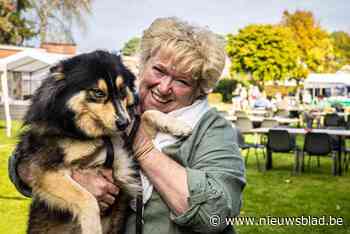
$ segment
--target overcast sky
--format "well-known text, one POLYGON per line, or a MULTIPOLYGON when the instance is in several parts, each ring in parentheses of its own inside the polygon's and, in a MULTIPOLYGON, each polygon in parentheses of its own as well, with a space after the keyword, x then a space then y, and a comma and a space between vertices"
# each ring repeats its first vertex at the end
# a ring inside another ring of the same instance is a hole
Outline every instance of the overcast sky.
POLYGON ((86 52, 97 49, 120 50, 125 42, 135 36, 140 36, 143 30, 157 17, 172 16, 176 16, 191 22, 208 27, 215 32, 221 34, 236 33, 238 29, 242 28, 251 23, 278 23, 281 19, 283 11, 287 9, 289 12, 293 12, 297 9, 308 10, 312 11, 323 28, 330 32, 338 30, 346 31, 350 33, 350 0, 306 0, 302 1, 292 0, 181 0, 94 0, 92 15, 87 17, 88 27, 87 31, 83 34, 77 29, 74 30, 74 36, 80 52, 86 52))

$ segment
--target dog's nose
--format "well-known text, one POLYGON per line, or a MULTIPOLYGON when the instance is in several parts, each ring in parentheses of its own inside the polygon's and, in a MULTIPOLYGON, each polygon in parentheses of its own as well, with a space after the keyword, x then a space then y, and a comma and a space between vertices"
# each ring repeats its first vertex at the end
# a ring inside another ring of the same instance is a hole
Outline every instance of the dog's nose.
POLYGON ((129 120, 127 119, 120 119, 116 121, 116 124, 119 130, 123 131, 124 130, 128 127, 129 123, 129 120))

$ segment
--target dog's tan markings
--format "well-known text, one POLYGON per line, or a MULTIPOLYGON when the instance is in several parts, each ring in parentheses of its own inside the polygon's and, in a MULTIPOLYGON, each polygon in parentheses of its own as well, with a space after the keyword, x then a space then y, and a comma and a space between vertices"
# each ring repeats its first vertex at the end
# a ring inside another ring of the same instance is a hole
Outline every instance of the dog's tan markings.
POLYGON ((100 81, 99 79, 97 83, 98 89, 99 89, 105 93, 106 94, 108 94, 108 87, 105 80, 104 79, 100 79, 100 81))
POLYGON ((124 80, 123 80, 122 76, 119 75, 119 77, 118 75, 115 81, 117 89, 120 90, 122 89, 124 84, 124 80))
MULTIPOLYGON (((64 210, 68 209, 78 220, 81 225, 83 234, 102 234, 102 230, 101 226, 99 208, 97 201, 94 196, 82 187, 70 177, 70 172, 67 170, 57 170, 59 171, 41 173, 33 187, 33 191, 38 197, 47 201, 49 206, 56 207, 64 210)), ((40 171, 36 172, 40 174, 40 171)))
POLYGON ((127 106, 131 106, 134 105, 135 102, 133 93, 131 91, 127 86, 126 90, 127 96, 126 101, 127 99, 127 106))
POLYGON ((92 155, 98 151, 103 145, 103 141, 100 139, 85 141, 74 140, 69 138, 59 140, 58 144, 65 154, 64 161, 66 165, 69 165, 79 160, 85 160, 83 159, 92 155))
POLYGON ((64 73, 58 72, 55 72, 51 73, 52 77, 54 77, 56 81, 59 81, 65 79, 65 77, 64 73))
POLYGON ((115 130, 116 130, 115 122, 116 120, 116 112, 114 107, 111 101, 107 101, 109 102, 98 104, 100 103, 89 103, 88 106, 90 117, 94 119, 98 124, 97 128, 98 127, 103 127, 104 129, 115 130))
POLYGON ((76 94, 68 100, 67 104, 70 109, 75 113, 78 115, 81 114, 85 113, 87 111, 84 104, 86 103, 86 92, 84 91, 80 91, 80 92, 76 94))
MULTIPOLYGON (((103 109, 102 106, 105 106, 101 103, 93 103, 87 102, 86 97, 86 91, 82 91, 72 97, 68 102, 68 106, 75 114, 75 122, 78 128, 84 132, 88 135, 92 137, 99 137, 105 133, 105 127, 103 123, 100 118, 101 113, 98 113, 99 110, 103 109), (94 108, 99 107, 101 108, 94 108)), ((112 113, 109 115, 113 115, 113 111, 112 113)))

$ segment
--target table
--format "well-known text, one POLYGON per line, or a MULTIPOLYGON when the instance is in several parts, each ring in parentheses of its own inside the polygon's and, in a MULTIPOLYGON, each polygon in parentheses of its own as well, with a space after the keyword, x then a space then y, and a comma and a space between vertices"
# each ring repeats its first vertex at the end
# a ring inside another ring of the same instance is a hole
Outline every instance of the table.
MULTIPOLYGON (((342 146, 341 142, 343 137, 349 137, 350 135, 350 130, 336 129, 312 129, 308 130, 301 128, 254 128, 256 129, 252 129, 248 132, 256 134, 266 134, 268 133, 270 129, 282 130, 286 130, 291 134, 300 134, 304 135, 308 132, 321 133, 326 133, 330 135, 334 135, 339 137, 339 141, 338 160, 338 167, 336 171, 337 171, 338 175, 342 175, 342 164, 341 160, 342 146)), ((268 170, 272 168, 272 157, 271 152, 267 152, 266 169, 268 170)))
MULTIPOLYGON (((254 116, 248 116, 249 119, 253 122, 263 122, 263 120, 267 119, 271 120, 275 120, 280 124, 284 125, 287 124, 298 123, 299 121, 299 119, 298 118, 294 118, 278 117, 270 117, 254 116)), ((237 117, 235 116, 229 116, 225 118, 233 122, 237 120, 237 117)))
POLYGON ((263 116, 268 113, 268 111, 264 109, 254 109, 246 111, 248 114, 255 115, 263 116))

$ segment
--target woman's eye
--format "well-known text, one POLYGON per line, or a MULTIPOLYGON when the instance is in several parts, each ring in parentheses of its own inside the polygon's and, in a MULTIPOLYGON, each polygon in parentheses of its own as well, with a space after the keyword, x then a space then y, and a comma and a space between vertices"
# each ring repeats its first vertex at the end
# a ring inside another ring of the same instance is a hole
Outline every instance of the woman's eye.
POLYGON ((160 75, 164 75, 165 73, 163 70, 155 66, 153 66, 154 71, 155 69, 156 74, 160 75))
POLYGON ((189 83, 187 81, 181 80, 175 80, 177 83, 182 85, 189 86, 189 83))

